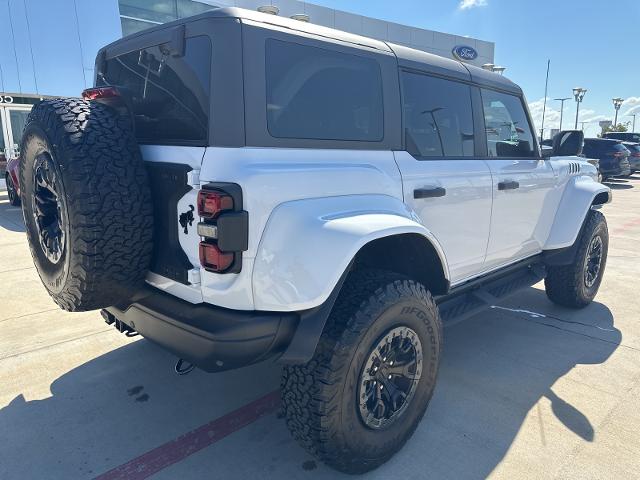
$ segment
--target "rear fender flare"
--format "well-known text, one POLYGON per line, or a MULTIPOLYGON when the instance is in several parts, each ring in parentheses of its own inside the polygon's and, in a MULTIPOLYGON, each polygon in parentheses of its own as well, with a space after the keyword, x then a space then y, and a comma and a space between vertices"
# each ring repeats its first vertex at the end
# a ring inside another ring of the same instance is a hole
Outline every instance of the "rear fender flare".
POLYGON ((254 263, 252 282, 255 308, 259 310, 276 311, 302 311, 320 306, 328 299, 360 249, 369 242, 387 236, 410 233, 420 234, 431 242, 439 256, 446 279, 450 278, 443 249, 431 232, 419 222, 419 217, 397 198, 383 195, 354 195, 300 200, 283 203, 272 212, 262 236, 254 263))

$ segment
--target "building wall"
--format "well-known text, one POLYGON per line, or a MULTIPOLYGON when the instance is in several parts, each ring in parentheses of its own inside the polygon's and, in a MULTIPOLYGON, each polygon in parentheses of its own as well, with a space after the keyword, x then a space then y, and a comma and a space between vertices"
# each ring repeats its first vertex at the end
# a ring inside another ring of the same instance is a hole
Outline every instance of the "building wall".
POLYGON ((310 15, 310 22, 408 46, 451 58, 454 46, 463 44, 475 48, 479 55, 474 64, 494 63, 494 43, 422 29, 415 28, 327 8, 296 0, 157 0, 0 0, 0 93, 17 95, 78 96, 83 89, 93 85, 95 55, 100 47, 135 31, 220 6, 234 6, 251 9, 271 3, 279 7, 281 17, 302 13, 310 15))
POLYGON ((412 27, 319 6, 304 1, 294 0, 200 0, 196 1, 188 0, 120 0, 123 31, 129 33, 145 28, 145 22, 156 22, 160 23, 201 12, 211 7, 224 6, 234 6, 254 10, 263 5, 276 5, 279 9, 279 15, 289 17, 295 14, 308 14, 313 23, 411 47, 453 59, 452 51, 455 46, 466 45, 475 48, 479 57, 470 63, 480 66, 486 63, 494 63, 494 43, 481 40, 412 27))
POLYGON ((117 0, 5 0, 0 3, 0 16, 2 23, 0 30, 0 92, 13 94, 68 96, 78 96, 83 89, 92 85, 95 56, 99 48, 105 44, 120 38, 122 34, 117 0))

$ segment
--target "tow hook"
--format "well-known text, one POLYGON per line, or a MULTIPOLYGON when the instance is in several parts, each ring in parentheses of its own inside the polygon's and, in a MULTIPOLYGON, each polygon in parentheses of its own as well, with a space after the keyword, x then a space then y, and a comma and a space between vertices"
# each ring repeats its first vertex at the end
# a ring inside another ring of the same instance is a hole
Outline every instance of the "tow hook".
POLYGON ((191 363, 183 359, 178 359, 174 368, 176 373, 179 375, 186 375, 190 373, 194 370, 195 366, 191 363))
POLYGON ((134 337, 140 334, 136 330, 123 322, 119 320, 113 315, 106 310, 101 310, 101 314, 107 325, 113 325, 120 333, 124 333, 128 337, 134 337))

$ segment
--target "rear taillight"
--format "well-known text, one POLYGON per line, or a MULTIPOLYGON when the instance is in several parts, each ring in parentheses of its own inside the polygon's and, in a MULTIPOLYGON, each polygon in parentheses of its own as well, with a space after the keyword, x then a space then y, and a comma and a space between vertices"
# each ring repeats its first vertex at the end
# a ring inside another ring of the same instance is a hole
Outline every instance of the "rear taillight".
POLYGON ((625 156, 625 154, 626 153, 617 151, 612 153, 612 156, 616 158, 620 158, 625 156))
POLYGON ((105 87, 100 87, 85 89, 82 93, 82 98, 86 100, 94 100, 106 98, 113 98, 121 96, 118 91, 115 87, 107 86, 105 87))
POLYGON ((199 256, 202 267, 209 272, 220 273, 239 273, 242 265, 242 252, 248 250, 248 213, 242 209, 243 201, 241 188, 237 184, 227 183, 212 183, 205 186, 198 192, 197 201, 197 210, 201 220, 197 226, 197 231, 202 240, 199 245, 199 256))
POLYGON ((215 272, 222 272, 228 269, 233 264, 235 256, 234 252, 222 252, 217 245, 217 244, 211 241, 202 241, 199 245, 199 254, 201 265, 207 270, 215 272))
POLYGON ((631 156, 636 157, 640 157, 640 152, 633 152, 631 155, 631 156))
POLYGON ((201 190, 198 195, 198 212, 201 217, 205 219, 214 219, 220 215, 221 212, 233 210, 234 206, 233 198, 225 193, 214 190, 201 190))

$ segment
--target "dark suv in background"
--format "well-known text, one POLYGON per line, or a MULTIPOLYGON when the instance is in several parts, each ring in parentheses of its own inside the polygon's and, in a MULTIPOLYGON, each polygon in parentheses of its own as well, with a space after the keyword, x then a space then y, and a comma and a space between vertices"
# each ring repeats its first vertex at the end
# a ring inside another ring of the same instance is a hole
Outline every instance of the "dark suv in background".
POLYGON ((629 161, 631 170, 631 174, 635 172, 640 171, 640 143, 623 142, 624 146, 630 151, 629 161))
POLYGON ((627 142, 640 143, 640 133, 630 132, 608 132, 603 134, 603 138, 608 139, 612 139, 621 140, 627 142))
POLYGON ((585 157, 598 159, 600 172, 604 179, 616 176, 627 176, 631 174, 631 170, 629 160, 630 152, 620 140, 595 138, 585 138, 584 143, 583 153, 585 157))

